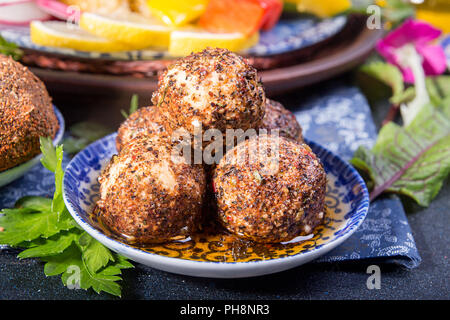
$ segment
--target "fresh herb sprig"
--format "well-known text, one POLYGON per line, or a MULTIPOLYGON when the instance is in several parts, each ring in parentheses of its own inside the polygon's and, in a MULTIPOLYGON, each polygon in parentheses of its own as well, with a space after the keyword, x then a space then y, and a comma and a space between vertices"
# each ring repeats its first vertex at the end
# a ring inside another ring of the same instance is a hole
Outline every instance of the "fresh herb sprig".
POLYGON ((69 133, 70 135, 63 140, 64 150, 65 154, 75 154, 82 150, 90 144, 107 135, 113 132, 111 129, 101 124, 93 122, 81 122, 73 125, 69 128, 69 133))
POLYGON ((132 268, 132 264, 123 257, 111 251, 80 228, 71 216, 64 203, 62 193, 62 181, 64 172, 62 168, 63 152, 63 145, 53 147, 51 138, 41 138, 42 165, 55 174, 55 190, 53 199, 32 196, 22 198, 16 202, 15 208, 1 210, 0 223, 0 244, 6 245, 17 248, 26 249, 19 253, 18 258, 39 258, 45 262, 44 273, 48 276, 61 275, 63 284, 71 288, 92 289, 98 293, 103 291, 116 296, 121 296, 121 288, 118 282, 122 280, 120 276, 123 269, 132 268))
POLYGON ((13 43, 6 41, 1 35, 0 38, 0 53, 5 55, 10 56, 15 60, 20 60, 23 55, 23 51, 19 49, 17 45, 13 43))
POLYGON ((126 119, 138 109, 139 105, 139 97, 137 94, 133 94, 131 99, 130 106, 128 113, 124 110, 122 108, 121 112, 124 118, 126 119))

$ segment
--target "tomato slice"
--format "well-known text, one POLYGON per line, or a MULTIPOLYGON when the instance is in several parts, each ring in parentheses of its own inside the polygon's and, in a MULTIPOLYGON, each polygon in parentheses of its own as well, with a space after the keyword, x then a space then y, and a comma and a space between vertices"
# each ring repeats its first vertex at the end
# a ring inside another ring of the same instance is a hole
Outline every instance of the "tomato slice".
POLYGON ((249 36, 258 31, 262 24, 265 12, 265 10, 259 2, 254 0, 211 0, 209 3, 205 12, 199 20, 199 25, 208 31, 219 33, 228 33, 239 32, 249 36))
POLYGON ((283 8, 283 4, 281 0, 253 0, 257 3, 264 9, 264 13, 263 18, 261 22, 260 29, 267 31, 271 29, 275 26, 279 19, 281 15, 283 8))

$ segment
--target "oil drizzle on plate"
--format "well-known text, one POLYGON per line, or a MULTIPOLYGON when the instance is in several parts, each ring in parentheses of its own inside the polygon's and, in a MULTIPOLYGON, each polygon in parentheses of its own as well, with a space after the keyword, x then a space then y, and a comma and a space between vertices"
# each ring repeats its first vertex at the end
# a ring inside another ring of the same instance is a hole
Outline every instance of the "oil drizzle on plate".
POLYGON ((131 246, 147 252, 164 256, 189 260, 213 262, 225 262, 229 263, 258 261, 282 258, 306 252, 326 242, 326 241, 336 229, 336 224, 343 221, 335 216, 334 210, 327 209, 327 213, 322 224, 316 227, 310 235, 299 237, 287 242, 273 244, 259 243, 249 240, 239 238, 219 228, 208 228, 192 235, 188 238, 160 244, 154 244, 140 245, 127 242, 124 238, 111 232, 107 227, 103 225, 95 210, 90 217, 93 225, 107 236, 131 246))

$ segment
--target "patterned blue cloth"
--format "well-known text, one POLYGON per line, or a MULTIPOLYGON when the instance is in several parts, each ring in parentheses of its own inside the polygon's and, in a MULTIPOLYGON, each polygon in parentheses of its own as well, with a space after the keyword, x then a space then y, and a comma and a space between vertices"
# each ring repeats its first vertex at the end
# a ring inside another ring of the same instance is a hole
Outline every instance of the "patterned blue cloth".
MULTIPOLYGON (((298 108, 293 110, 304 131, 305 137, 319 143, 347 160, 351 159, 354 152, 361 145, 370 148, 375 142, 377 135, 376 128, 373 122, 369 106, 365 98, 357 88, 339 84, 332 84, 312 95, 302 102, 298 108)), ((346 241, 328 254, 316 260, 316 262, 350 261, 355 260, 376 260, 388 263, 396 263, 409 268, 415 268, 420 264, 421 258, 417 250, 410 227, 400 200, 395 197, 384 197, 372 202, 367 216, 361 227, 346 241)))
MULTIPOLYGON (((358 89, 339 83, 333 83, 321 89, 320 92, 314 93, 300 103, 294 111, 303 129, 306 137, 323 145, 329 149, 339 154, 345 159, 349 160, 358 146, 363 145, 368 147, 372 146, 376 138, 376 131, 367 102, 358 89)), ((320 258, 315 262, 354 261, 375 259, 388 263, 395 263, 411 268, 418 266, 421 260, 419 255, 406 217, 401 202, 396 198, 383 198, 372 203, 367 217, 361 227, 343 244, 325 256, 320 258)), ((0 208, 12 207, 17 199, 26 195, 52 196, 54 183, 53 176, 40 165, 33 169, 22 178, 0 189, 0 208)), ((65 164, 69 163, 66 158, 65 164)), ((287 106, 292 109, 292 105, 287 106)))

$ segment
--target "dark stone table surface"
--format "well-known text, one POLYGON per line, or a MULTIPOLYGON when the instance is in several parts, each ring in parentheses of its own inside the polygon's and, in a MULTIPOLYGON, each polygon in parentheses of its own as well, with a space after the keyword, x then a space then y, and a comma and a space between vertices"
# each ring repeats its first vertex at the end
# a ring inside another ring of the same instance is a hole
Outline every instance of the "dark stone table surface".
MULTIPOLYGON (((260 300, 265 299, 450 299, 450 267, 449 263, 450 251, 450 183, 447 179, 440 193, 428 208, 422 208, 408 201, 403 201, 419 252, 423 260, 419 267, 409 270, 393 265, 385 265, 376 261, 342 264, 309 264, 277 274, 247 279, 205 279, 172 274, 139 265, 134 269, 124 271, 123 292, 123 299, 252 299, 260 300), (370 264, 379 264, 381 271, 381 289, 368 290, 366 283, 369 276, 366 271, 370 264)), ((0 252, 0 299, 116 299, 107 294, 97 294, 93 291, 69 290, 63 286, 60 277, 46 277, 43 272, 43 263, 33 259, 19 260, 13 252, 0 252)), ((379 103, 372 110, 375 121, 379 126, 388 108, 386 103, 379 103)), ((280 100, 289 108, 289 101, 298 101, 298 96, 308 91, 306 89, 292 94, 274 98, 280 100)))

